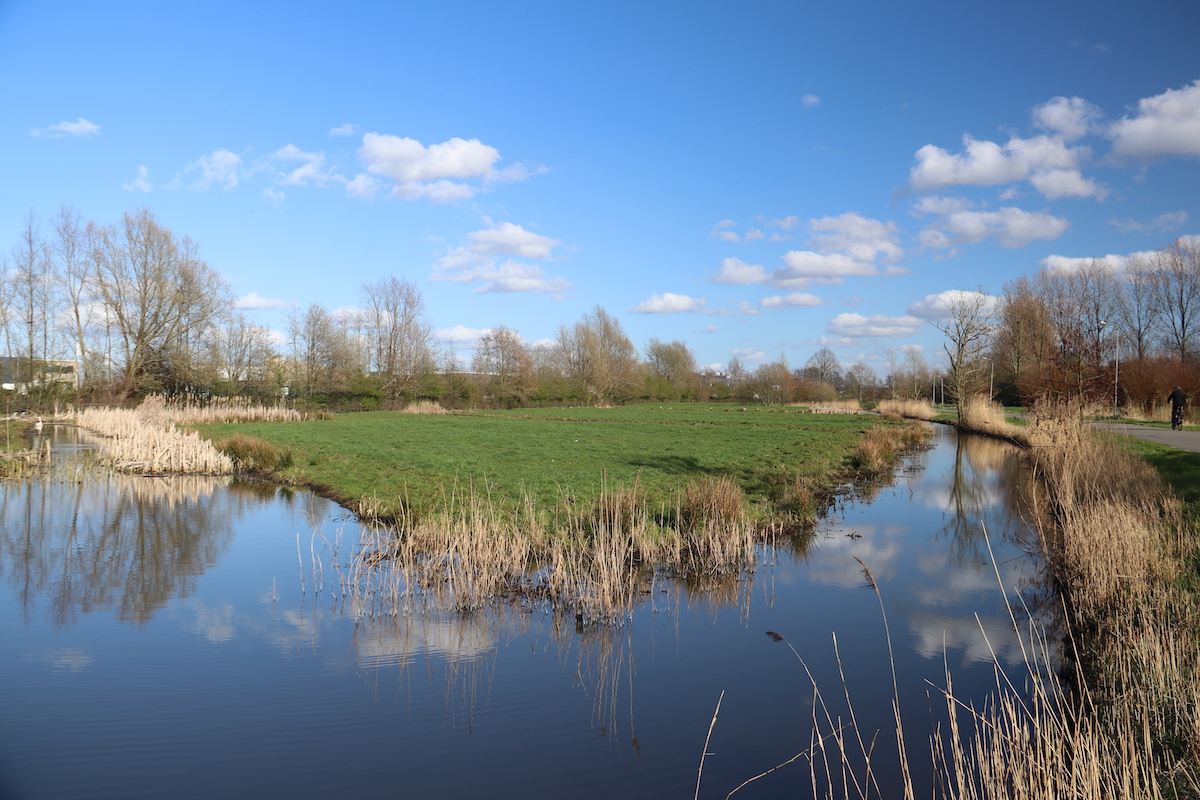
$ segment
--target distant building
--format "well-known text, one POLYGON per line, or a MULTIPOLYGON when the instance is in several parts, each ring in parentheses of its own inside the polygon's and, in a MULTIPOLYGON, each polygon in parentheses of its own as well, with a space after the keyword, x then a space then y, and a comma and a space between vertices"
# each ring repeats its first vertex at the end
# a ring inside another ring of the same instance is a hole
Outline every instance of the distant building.
MULTIPOLYGON (((37 366, 35 370, 34 383, 40 385, 55 383, 69 384, 75 386, 79 386, 79 362, 74 360, 47 360, 35 362, 37 366)), ((28 383, 29 374, 26 366, 27 360, 23 358, 4 356, 0 358, 0 388, 22 394, 28 394, 30 387, 28 383)))

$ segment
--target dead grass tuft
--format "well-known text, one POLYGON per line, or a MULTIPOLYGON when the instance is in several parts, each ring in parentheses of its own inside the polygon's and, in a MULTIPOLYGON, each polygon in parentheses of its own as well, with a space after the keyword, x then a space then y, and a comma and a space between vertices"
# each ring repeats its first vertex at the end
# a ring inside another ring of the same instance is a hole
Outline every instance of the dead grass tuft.
POLYGON ((919 399, 889 399, 880 401, 876 409, 883 416, 893 419, 905 419, 932 420, 937 417, 937 413, 928 401, 919 399))
POLYGON ((440 415, 450 413, 436 401, 418 401, 413 403, 408 404, 401 409, 402 413, 440 415))

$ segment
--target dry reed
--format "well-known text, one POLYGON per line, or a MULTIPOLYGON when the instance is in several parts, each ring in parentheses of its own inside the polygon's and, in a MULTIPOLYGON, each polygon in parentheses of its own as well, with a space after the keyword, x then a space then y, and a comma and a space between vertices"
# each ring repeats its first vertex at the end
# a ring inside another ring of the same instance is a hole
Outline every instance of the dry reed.
POLYGON ((401 409, 402 413, 421 414, 430 414, 434 415, 449 414, 448 410, 444 408, 436 401, 423 401, 425 400, 407 404, 401 409))
POLYGON ((937 413, 928 401, 920 399, 886 399, 879 402, 876 409, 883 416, 895 419, 903 419, 932 420, 937 417, 937 413))
POLYGON ((202 399, 187 396, 174 398, 155 393, 146 396, 138 408, 149 414, 160 415, 180 425, 256 422, 278 422, 299 421, 303 418, 299 411, 281 404, 268 406, 240 397, 213 397, 202 399))
POLYGON ((672 514, 653 515, 638 483, 624 487, 605 486, 594 503, 577 503, 567 496, 553 512, 541 513, 529 497, 516 508, 502 511, 475 484, 452 489, 442 511, 400 521, 396 530, 380 527, 368 535, 352 581, 356 602, 379 613, 396 604, 428 603, 462 612, 478 610, 498 601, 544 602, 592 621, 615 621, 628 614, 662 574, 690 577, 741 575, 754 567, 756 532, 746 512, 741 489, 728 480, 710 479, 694 484, 677 503, 672 518, 689 522, 676 528, 659 525, 672 514))
POLYGON ((1010 423, 1007 418, 1003 407, 984 394, 963 399, 959 409, 958 426, 961 430, 998 437, 1021 443, 1025 442, 1025 429, 1010 423))
POLYGON ((229 457, 221 453, 209 442, 201 439, 197 433, 178 430, 160 405, 153 404, 145 409, 85 408, 77 411, 75 416, 77 424, 100 435, 99 447, 104 460, 117 471, 139 473, 180 473, 218 475, 232 473, 234 464, 229 457))

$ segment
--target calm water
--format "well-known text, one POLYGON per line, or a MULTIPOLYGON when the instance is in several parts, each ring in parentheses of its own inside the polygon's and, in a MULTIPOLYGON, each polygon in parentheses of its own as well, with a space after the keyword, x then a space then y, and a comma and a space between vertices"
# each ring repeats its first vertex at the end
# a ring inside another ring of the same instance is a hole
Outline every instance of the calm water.
MULTIPOLYGON (((864 738, 880 731, 875 764, 888 797, 895 777, 891 671, 879 600, 855 557, 868 565, 881 591, 895 652, 906 740, 917 769, 918 796, 929 795, 928 736, 942 703, 926 680, 942 686, 949 666, 957 694, 982 698, 994 684, 992 650, 1004 665, 1020 660, 995 572, 1013 598, 1036 584, 1037 566, 1013 487, 1024 477, 1014 450, 937 428, 934 448, 912 458, 889 487, 838 505, 806 549, 767 550, 752 580, 711 587, 665 584, 620 627, 593 629, 536 608, 465 617, 400 608, 398 614, 371 616, 341 595, 338 573, 359 532, 342 508, 310 494, 190 478, 85 477, 74 473, 0 487, 0 798, 24 798, 645 797, 693 797, 704 742, 719 697, 724 693, 705 762, 700 797, 723 798, 736 786, 810 745, 814 688, 789 644, 803 657, 835 714, 846 715, 834 639, 864 738)), ((739 798, 808 796, 809 765, 802 759, 741 790, 739 798)))

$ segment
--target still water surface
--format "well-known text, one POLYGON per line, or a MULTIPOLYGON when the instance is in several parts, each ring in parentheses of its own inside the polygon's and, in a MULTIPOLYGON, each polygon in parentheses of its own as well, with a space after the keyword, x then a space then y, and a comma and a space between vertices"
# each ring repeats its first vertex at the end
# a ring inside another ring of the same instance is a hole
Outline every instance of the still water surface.
MULTIPOLYGON (((1021 660, 996 573, 1013 599, 1037 584, 1034 534, 1021 522, 1019 456, 1008 446, 938 428, 932 449, 911 457, 891 484, 838 504, 806 547, 767 548, 753 579, 707 587, 664 583, 620 626, 595 629, 539 608, 513 608, 467 617, 402 607, 396 615, 368 615, 339 590, 339 571, 359 534, 356 523, 340 507, 306 492, 194 478, 89 477, 61 469, 54 478, 0 487, 0 798, 166 798, 507 797, 638 798, 693 797, 704 743, 719 696, 724 693, 705 759, 700 797, 724 798, 734 787, 809 747, 814 688, 789 644, 803 657, 831 707, 844 702, 834 640, 864 739, 879 732, 875 761, 884 796, 895 796, 895 742, 888 646, 879 599, 865 580, 860 558, 879 585, 892 637, 907 746, 916 768, 917 797, 930 795, 929 735, 943 705, 935 689, 952 670, 956 694, 980 700, 994 685, 993 653, 1006 666, 1021 660)), ((808 763, 802 759, 740 790, 740 798, 803 797, 811 793, 808 763)), ((64 430, 61 447, 78 447, 64 430)))

